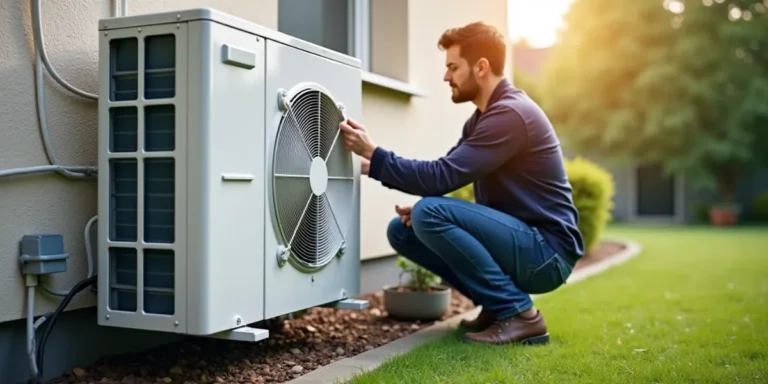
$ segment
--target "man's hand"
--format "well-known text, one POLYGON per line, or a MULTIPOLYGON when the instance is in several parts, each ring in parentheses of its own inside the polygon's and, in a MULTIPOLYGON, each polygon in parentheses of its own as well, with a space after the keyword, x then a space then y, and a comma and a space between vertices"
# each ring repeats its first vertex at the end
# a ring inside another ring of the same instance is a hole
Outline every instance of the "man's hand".
POLYGON ((370 161, 364 158, 362 159, 361 160, 361 173, 364 175, 368 175, 370 167, 370 161))
POLYGON ((400 205, 395 205, 395 210, 397 213, 401 218, 401 222, 406 225, 406 226, 411 227, 411 218, 410 213, 411 215, 412 208, 411 206, 403 207, 398 206, 400 205))
POLYGON ((376 146, 370 138, 365 127, 351 119, 348 119, 340 124, 340 129, 344 141, 344 145, 351 151, 365 159, 370 160, 374 151, 376 146))

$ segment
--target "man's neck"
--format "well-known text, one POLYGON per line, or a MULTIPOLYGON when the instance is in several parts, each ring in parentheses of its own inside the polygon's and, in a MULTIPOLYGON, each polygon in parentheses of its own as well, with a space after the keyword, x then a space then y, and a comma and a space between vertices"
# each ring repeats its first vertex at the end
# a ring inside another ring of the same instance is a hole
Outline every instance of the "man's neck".
POLYGON ((489 101, 493 93, 497 87, 500 82, 505 78, 502 77, 493 77, 489 78, 487 82, 481 86, 481 90, 477 98, 473 102, 481 113, 485 111, 487 107, 489 101))

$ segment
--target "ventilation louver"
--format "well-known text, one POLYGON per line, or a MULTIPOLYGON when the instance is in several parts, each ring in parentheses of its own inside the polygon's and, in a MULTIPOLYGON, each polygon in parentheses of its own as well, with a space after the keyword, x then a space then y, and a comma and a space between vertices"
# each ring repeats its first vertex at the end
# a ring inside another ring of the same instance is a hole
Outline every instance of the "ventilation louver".
POLYGON ((352 211, 351 207, 354 189, 353 165, 350 152, 344 147, 340 134, 339 125, 344 119, 343 107, 337 105, 327 93, 310 86, 303 89, 288 99, 284 91, 279 93, 279 100, 283 115, 278 129, 273 160, 273 197, 275 213, 283 245, 279 247, 277 255, 281 266, 290 259, 301 268, 316 269, 325 266, 336 256, 344 251, 346 234, 351 218, 352 211))

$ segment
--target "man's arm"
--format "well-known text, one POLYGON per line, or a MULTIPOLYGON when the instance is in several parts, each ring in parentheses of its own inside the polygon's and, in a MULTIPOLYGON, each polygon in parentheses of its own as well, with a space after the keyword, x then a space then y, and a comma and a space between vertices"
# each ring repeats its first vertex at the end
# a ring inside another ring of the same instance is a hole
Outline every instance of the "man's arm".
MULTIPOLYGON (((465 123, 463 127, 461 136, 455 145, 448 150, 446 156, 449 155, 459 147, 463 142, 466 138, 469 124, 469 118, 465 123)), ((411 193, 396 186, 388 183, 382 180, 381 183, 384 187, 397 190, 406 193, 411 193)), ((370 161, 369 164, 368 172, 370 169, 370 161)))
POLYGON ((489 172, 493 171, 523 148, 527 142, 527 130, 521 116, 511 108, 503 106, 494 106, 481 116, 473 132, 469 133, 449 154, 435 161, 422 161, 406 159, 398 156, 395 153, 379 147, 375 149, 371 158, 369 177, 378 180, 384 185, 410 194, 424 196, 440 196, 473 182, 489 172))

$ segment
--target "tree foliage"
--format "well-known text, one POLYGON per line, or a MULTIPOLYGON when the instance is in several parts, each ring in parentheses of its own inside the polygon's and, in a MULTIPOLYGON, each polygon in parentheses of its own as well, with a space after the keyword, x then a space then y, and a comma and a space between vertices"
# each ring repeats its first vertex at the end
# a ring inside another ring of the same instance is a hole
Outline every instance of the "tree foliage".
POLYGON ((768 12, 762 0, 689 0, 645 1, 575 0, 566 18, 567 29, 563 33, 545 73, 543 89, 545 107, 561 135, 578 149, 609 157, 627 157, 643 161, 662 162, 667 172, 684 171, 698 186, 718 186, 724 200, 731 200, 740 172, 768 158, 768 58, 768 12))

